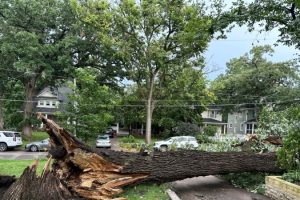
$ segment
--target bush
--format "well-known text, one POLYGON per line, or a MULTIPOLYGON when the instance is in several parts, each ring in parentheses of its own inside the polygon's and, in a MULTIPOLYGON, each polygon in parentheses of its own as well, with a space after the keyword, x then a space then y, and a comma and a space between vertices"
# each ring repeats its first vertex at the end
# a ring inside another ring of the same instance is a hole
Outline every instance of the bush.
POLYGON ((187 123, 183 122, 179 122, 179 124, 178 122, 176 128, 174 128, 174 130, 173 135, 175 136, 179 136, 186 135, 195 136, 200 132, 200 128, 195 124, 187 123))
POLYGON ((207 143, 211 142, 208 136, 209 135, 207 135, 200 133, 201 134, 197 134, 196 137, 197 141, 200 143, 207 143))
POLYGON ((289 172, 282 175, 282 179, 283 179, 289 182, 294 183, 299 183, 300 181, 300 169, 296 170, 289 171, 289 172))
POLYGON ((297 128, 291 129, 286 137, 284 138, 283 143, 283 147, 278 150, 277 154, 279 163, 282 168, 287 170, 290 171, 295 170, 299 170, 300 168, 300 129, 299 127, 297 128))
POLYGON ((120 142, 123 143, 137 143, 137 141, 135 137, 131 135, 128 136, 120 138, 120 142))
POLYGON ((209 126, 205 126, 203 129, 203 133, 208 136, 214 136, 215 135, 217 131, 217 127, 215 126, 207 125, 209 126))
POLYGON ((224 179, 228 181, 236 187, 243 188, 251 192, 262 194, 266 193, 265 192, 265 183, 264 185, 265 180, 265 176, 269 174, 263 173, 251 173, 245 172, 243 173, 231 173, 223 176, 224 179))

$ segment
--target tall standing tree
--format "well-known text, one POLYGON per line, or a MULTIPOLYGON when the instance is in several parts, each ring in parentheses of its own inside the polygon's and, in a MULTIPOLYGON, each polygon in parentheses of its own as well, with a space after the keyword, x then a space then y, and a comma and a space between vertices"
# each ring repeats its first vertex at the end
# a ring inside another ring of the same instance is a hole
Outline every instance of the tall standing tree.
POLYGON ((75 44, 80 40, 78 27, 75 26, 75 16, 68 1, 54 0, 2 0, 0 4, 0 49, 1 57, 7 58, 7 67, 12 72, 14 72, 23 85, 25 89, 23 132, 27 137, 31 138, 31 121, 33 105, 32 103, 34 95, 38 85, 44 86, 58 79, 62 79, 73 70, 71 67, 75 62, 79 62, 80 57, 75 44), (21 77, 17 74, 23 74, 21 77))
POLYGON ((112 6, 113 14, 112 34, 114 41, 113 45, 118 51, 115 57, 122 60, 122 64, 127 73, 127 78, 135 82, 139 88, 146 88, 142 101, 145 100, 146 114, 146 142, 150 144, 151 138, 151 129, 153 112, 155 108, 155 98, 164 86, 164 78, 181 72, 185 68, 190 68, 196 66, 201 66, 203 59, 202 54, 205 50, 209 41, 212 37, 211 29, 213 20, 211 16, 205 13, 205 8, 204 4, 192 4, 182 0, 176 1, 159 0, 138 2, 133 0, 124 0, 112 6))

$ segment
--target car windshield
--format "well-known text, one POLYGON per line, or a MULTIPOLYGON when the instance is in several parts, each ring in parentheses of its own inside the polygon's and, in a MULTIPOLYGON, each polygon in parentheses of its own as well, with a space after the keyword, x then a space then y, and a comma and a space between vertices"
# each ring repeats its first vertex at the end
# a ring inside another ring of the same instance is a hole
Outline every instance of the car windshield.
POLYGON ((98 139, 103 140, 107 140, 109 138, 106 136, 98 136, 97 140, 98 139))

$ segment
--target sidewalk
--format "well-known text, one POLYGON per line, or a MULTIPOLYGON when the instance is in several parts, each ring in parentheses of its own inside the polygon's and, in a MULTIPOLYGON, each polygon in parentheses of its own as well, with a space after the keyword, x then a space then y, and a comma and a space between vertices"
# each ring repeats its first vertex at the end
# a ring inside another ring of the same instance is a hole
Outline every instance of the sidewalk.
POLYGON ((198 177, 187 179, 180 181, 173 182, 173 189, 179 197, 183 200, 271 200, 271 199, 262 195, 251 193, 243 189, 236 188, 226 181, 220 178, 213 176, 206 176, 204 177, 198 177))

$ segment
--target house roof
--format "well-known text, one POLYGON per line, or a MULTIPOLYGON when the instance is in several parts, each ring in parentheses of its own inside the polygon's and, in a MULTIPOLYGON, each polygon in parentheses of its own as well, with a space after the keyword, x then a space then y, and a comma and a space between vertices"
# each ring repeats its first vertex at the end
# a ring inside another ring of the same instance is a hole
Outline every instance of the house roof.
POLYGON ((203 118, 203 124, 223 124, 221 125, 226 124, 227 124, 227 123, 211 118, 203 118))
POLYGON ((72 93, 73 92, 71 88, 64 86, 56 88, 52 87, 47 87, 42 90, 36 97, 38 99, 56 99, 60 101, 60 102, 67 103, 68 101, 68 94, 72 93), (47 93, 48 92, 52 93, 50 95, 46 95, 47 93))

